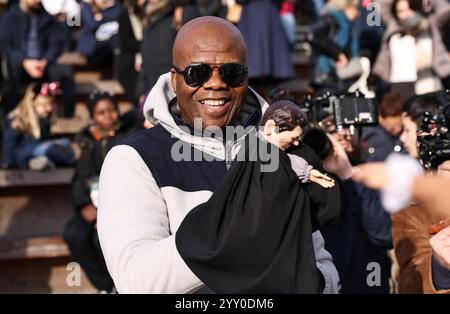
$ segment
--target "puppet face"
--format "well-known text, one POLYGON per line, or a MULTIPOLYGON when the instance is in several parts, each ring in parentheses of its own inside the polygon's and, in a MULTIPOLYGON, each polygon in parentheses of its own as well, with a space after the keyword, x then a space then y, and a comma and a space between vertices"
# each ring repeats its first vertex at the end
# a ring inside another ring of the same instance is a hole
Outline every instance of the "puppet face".
POLYGON ((263 134, 267 141, 277 146, 282 150, 286 150, 293 145, 298 146, 300 142, 300 137, 302 134, 303 129, 299 126, 296 126, 293 130, 283 131, 277 134, 276 125, 274 120, 269 120, 265 123, 263 134))

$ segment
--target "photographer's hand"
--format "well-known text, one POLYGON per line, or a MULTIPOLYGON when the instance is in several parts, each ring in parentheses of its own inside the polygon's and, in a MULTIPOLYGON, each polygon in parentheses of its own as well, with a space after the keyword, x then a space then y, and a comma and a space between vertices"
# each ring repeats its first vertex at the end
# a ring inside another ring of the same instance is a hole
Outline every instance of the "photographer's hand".
POLYGON ((348 59, 345 54, 341 53, 340 53, 337 58, 336 63, 335 62, 336 67, 344 67, 348 65, 348 59))
POLYGON ((323 163, 323 168, 328 172, 336 174, 341 180, 345 180, 350 179, 353 173, 353 169, 346 152, 340 143, 333 137, 328 134, 327 135, 329 139, 332 144, 332 149, 330 153, 326 158, 323 163))
POLYGON ((440 264, 450 270, 450 227, 446 227, 430 239, 430 245, 433 251, 433 255, 440 264))

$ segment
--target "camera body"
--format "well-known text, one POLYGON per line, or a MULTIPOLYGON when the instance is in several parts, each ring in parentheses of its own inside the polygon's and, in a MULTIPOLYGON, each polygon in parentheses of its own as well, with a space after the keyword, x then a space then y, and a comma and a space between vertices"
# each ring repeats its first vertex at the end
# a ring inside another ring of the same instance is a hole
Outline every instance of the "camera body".
POLYGON ((338 130, 344 127, 356 127, 378 125, 378 104, 376 99, 372 99, 364 98, 364 95, 358 92, 333 95, 328 92, 320 96, 313 98, 308 98, 302 103, 308 112, 309 118, 313 125, 313 127, 303 133, 303 140, 322 160, 326 158, 332 146, 326 134, 327 130, 321 124, 321 120, 326 116, 333 115, 335 125, 338 130))
POLYGON ((438 94, 440 101, 438 104, 438 113, 434 114, 430 112, 425 112, 420 129, 420 130, 426 134, 418 136, 417 145, 420 161, 426 169, 436 169, 443 162, 450 159, 450 91, 443 91, 438 94))
POLYGON ((304 101, 304 105, 310 114, 310 120, 316 125, 319 121, 319 112, 324 111, 334 116, 334 120, 337 127, 347 127, 352 126, 356 127, 361 126, 369 126, 378 124, 378 104, 375 98, 364 98, 364 95, 358 92, 333 95, 328 92, 320 96, 313 98, 308 98, 304 101))

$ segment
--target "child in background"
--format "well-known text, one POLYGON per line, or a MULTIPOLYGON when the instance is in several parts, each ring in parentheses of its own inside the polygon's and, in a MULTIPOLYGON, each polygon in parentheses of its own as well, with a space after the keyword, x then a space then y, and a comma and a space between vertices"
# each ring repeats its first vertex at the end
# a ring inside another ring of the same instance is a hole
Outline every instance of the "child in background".
POLYGON ((54 96, 59 92, 59 83, 54 82, 50 83, 33 83, 29 85, 23 98, 15 110, 11 112, 8 116, 3 136, 3 153, 2 164, 3 168, 29 168, 33 170, 44 170, 53 168, 56 166, 72 166, 75 162, 75 157, 69 139, 65 138, 57 139, 52 139, 52 130, 54 126, 54 96))
POLYGON ((81 131, 76 137, 76 141, 82 152, 76 166, 76 170, 72 186, 72 198, 76 213, 69 221, 64 228, 64 237, 73 257, 85 271, 89 279, 99 291, 114 292, 113 282, 106 268, 98 239, 96 227, 98 191, 98 180, 103 162, 109 150, 120 142, 135 129, 136 119, 131 116, 134 112, 120 117, 117 100, 111 93, 95 89, 89 96, 88 105, 92 120, 92 124, 81 131))

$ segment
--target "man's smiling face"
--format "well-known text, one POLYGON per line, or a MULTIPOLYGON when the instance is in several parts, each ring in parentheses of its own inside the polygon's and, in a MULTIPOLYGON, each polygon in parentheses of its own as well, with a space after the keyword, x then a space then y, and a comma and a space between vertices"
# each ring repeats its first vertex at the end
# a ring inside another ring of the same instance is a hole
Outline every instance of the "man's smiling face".
POLYGON ((245 100, 248 83, 247 79, 240 86, 230 87, 222 80, 219 74, 219 67, 224 64, 234 63, 246 65, 247 51, 242 35, 232 24, 222 19, 211 17, 202 17, 194 20, 186 24, 180 31, 175 42, 173 52, 173 64, 182 71, 190 64, 204 63, 212 66, 213 72, 210 78, 199 87, 191 87, 185 81, 183 75, 176 73, 175 69, 172 69, 172 85, 177 97, 178 104, 180 108, 182 120, 190 126, 194 126, 194 119, 201 118, 203 130, 207 127, 223 127, 233 123, 240 111, 245 100))

